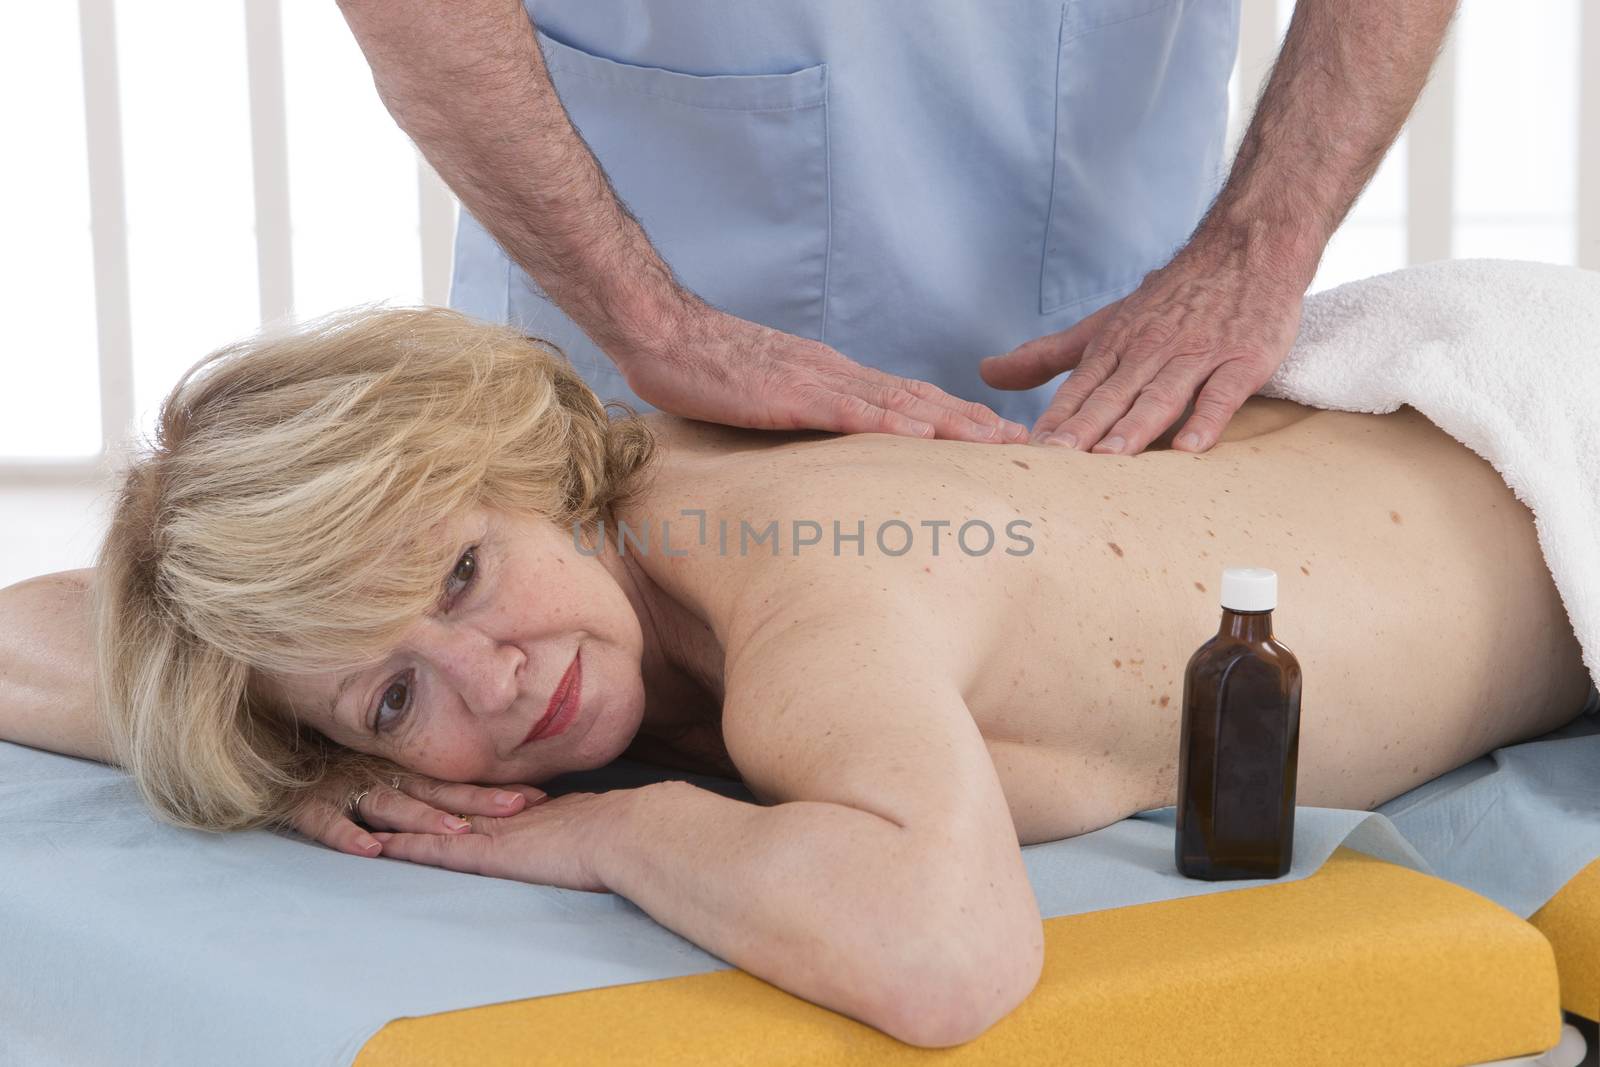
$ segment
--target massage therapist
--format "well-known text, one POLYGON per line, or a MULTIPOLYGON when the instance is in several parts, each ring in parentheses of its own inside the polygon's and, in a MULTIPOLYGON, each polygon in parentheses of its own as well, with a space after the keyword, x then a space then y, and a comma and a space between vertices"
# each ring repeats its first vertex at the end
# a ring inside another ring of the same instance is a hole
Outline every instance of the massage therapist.
POLYGON ((1238 25, 1238 0, 526 0, 338 0, 390 112, 461 201, 450 305, 557 343, 600 397, 732 426, 881 432, 980 441, 1033 441, 1107 453, 1136 454, 1161 436, 1183 450, 1209 449, 1237 409, 1279 366, 1297 334, 1302 299, 1328 240, 1381 159, 1421 91, 1456 0, 1301 0, 1226 181, 1222 156, 1238 25))

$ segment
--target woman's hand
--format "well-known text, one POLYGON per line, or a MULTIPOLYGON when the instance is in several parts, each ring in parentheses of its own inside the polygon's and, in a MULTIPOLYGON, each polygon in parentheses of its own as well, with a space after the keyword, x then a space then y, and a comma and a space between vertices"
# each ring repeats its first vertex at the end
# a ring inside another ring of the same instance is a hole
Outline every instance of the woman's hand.
POLYGON ((514 816, 499 818, 479 815, 471 819, 471 834, 375 833, 386 856, 472 873, 590 892, 609 891, 596 875, 593 859, 596 843, 619 816, 621 807, 637 789, 617 789, 602 794, 576 792, 545 800, 514 816))
POLYGON ((410 774, 399 774, 389 783, 354 789, 349 778, 334 773, 310 793, 291 817, 290 824, 302 834, 340 851, 363 856, 378 856, 383 845, 354 820, 358 816, 373 829, 406 831, 416 835, 465 835, 471 825, 459 816, 511 815, 547 799, 545 792, 528 785, 482 786, 444 781, 410 774))

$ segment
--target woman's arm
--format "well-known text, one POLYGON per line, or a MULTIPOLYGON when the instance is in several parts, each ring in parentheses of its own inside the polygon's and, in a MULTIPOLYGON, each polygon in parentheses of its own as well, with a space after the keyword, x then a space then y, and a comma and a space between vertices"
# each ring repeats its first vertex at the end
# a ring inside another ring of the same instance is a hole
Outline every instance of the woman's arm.
POLYGON ((848 608, 804 609, 788 601, 765 639, 752 641, 728 659, 723 724, 729 753, 762 805, 750 805, 675 780, 595 797, 563 797, 506 820, 474 820, 475 833, 452 838, 381 835, 388 856, 502 877, 585 888, 600 886, 625 896, 665 926, 743 970, 810 1001, 851 1016, 911 1044, 938 1048, 971 1040, 1014 1009, 1035 986, 1043 966, 1043 927, 1005 797, 985 743, 950 673, 963 657, 947 653, 903 604, 867 605, 857 596, 848 608))
POLYGON ((946 912, 939 886, 953 880, 942 856, 931 855, 924 843, 878 815, 835 803, 797 802, 768 807, 738 801, 678 780, 600 793, 566 793, 509 818, 473 819, 473 833, 454 836, 376 833, 386 856, 472 873, 589 892, 614 892, 631 900, 662 925, 729 963, 806 1000, 849 1016, 910 1044, 940 1047, 970 1040, 1011 1009, 1026 991, 1012 991, 1009 983, 988 981, 993 950, 980 959, 962 949, 982 918, 946 912), (1007 1004, 994 1003, 1001 992, 1013 992, 1007 1004))
POLYGON ((749 973, 821 1006, 846 1014, 911 1045, 944 1048, 974 1040, 1017 1006, 1037 983, 1043 947, 992 939, 975 951, 992 923, 941 890, 979 874, 960 855, 938 851, 927 838, 873 813, 830 801, 792 801, 768 807, 744 803, 681 781, 666 781, 631 791, 598 841, 594 859, 598 880, 674 931, 749 973))
POLYGON ((112 762, 109 744, 101 732, 94 705, 94 659, 89 613, 90 568, 37 576, 0 590, 0 740, 104 762, 112 762))

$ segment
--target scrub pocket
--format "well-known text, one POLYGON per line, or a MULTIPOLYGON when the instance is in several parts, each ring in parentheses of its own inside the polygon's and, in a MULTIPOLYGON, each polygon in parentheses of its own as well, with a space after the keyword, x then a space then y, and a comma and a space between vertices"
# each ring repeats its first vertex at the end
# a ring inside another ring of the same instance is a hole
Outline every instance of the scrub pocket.
POLYGON ((1144 274, 1164 264, 1188 238, 1219 187, 1228 109, 1228 84, 1237 48, 1238 0, 1068 0, 1063 6, 1058 55, 1054 162, 1040 286, 1040 313, 1080 307, 1084 313, 1135 288, 1144 274))
MULTIPOLYGON (((605 171, 615 189, 682 284, 721 310, 794 334, 820 340, 823 336, 830 226, 826 63, 780 74, 694 74, 615 61, 561 42, 540 29, 537 36, 553 83, 569 117, 605 171)), ((528 296, 549 300, 523 271, 512 269, 512 316, 530 318, 517 304, 528 296)))

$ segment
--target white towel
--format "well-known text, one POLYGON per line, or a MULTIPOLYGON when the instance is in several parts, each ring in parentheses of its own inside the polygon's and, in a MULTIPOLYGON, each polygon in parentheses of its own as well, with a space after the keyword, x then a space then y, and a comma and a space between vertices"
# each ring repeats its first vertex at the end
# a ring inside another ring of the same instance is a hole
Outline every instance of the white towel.
POLYGON ((1407 403, 1490 463, 1534 515, 1539 543, 1578 640, 1592 680, 1600 683, 1600 387, 1600 273, 1556 265, 1504 260, 1456 260, 1425 264, 1344 285, 1306 298, 1299 338, 1281 367, 1258 392, 1319 408, 1386 414, 1407 403))

